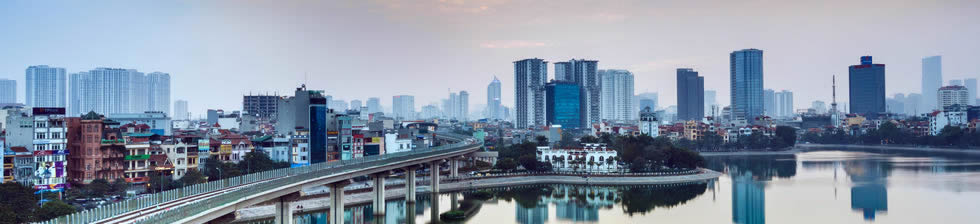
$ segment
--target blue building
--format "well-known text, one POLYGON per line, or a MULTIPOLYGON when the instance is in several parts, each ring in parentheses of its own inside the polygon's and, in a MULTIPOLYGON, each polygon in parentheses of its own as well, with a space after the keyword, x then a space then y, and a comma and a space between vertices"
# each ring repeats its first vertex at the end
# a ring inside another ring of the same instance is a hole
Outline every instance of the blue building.
POLYGON ((745 49, 730 53, 730 96, 733 113, 734 118, 743 118, 750 121, 763 114, 764 110, 763 85, 763 51, 756 49, 745 49))
POLYGON ((885 64, 872 64, 872 56, 861 56, 861 65, 853 65, 849 67, 849 94, 850 112, 875 117, 879 114, 886 112, 885 81, 885 64))
POLYGON ((676 76, 677 78, 677 120, 692 120, 699 121, 704 118, 704 77, 698 75, 698 72, 690 68, 678 68, 676 76))
POLYGON ((309 116, 310 120, 309 129, 310 158, 309 162, 312 164, 319 163, 327 161, 327 106, 326 98, 320 97, 315 97, 311 96, 309 102, 309 116))
POLYGON ((546 95, 546 119, 548 124, 555 125, 561 125, 563 129, 576 129, 581 128, 581 115, 580 104, 581 102, 579 86, 574 82, 560 81, 553 81, 545 85, 546 95))

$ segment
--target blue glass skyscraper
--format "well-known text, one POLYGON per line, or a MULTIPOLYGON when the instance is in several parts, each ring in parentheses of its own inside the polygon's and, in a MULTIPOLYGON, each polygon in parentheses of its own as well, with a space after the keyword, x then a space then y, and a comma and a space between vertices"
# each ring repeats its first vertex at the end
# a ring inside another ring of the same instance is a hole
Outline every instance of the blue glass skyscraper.
POLYGON ((763 114, 764 110, 763 88, 764 84, 763 79, 763 51, 756 49, 745 49, 730 53, 730 92, 731 106, 733 110, 732 116, 736 118, 743 118, 750 121, 763 114))
POLYGON ((849 94, 850 112, 860 114, 867 116, 874 116, 886 112, 885 89, 885 64, 872 64, 872 56, 862 56, 860 65, 853 65, 849 67, 849 94))
POLYGON ((545 85, 546 93, 546 115, 548 124, 555 125, 561 125, 563 129, 576 129, 581 127, 581 114, 580 109, 581 97, 578 85, 573 82, 557 81, 553 81, 545 85))

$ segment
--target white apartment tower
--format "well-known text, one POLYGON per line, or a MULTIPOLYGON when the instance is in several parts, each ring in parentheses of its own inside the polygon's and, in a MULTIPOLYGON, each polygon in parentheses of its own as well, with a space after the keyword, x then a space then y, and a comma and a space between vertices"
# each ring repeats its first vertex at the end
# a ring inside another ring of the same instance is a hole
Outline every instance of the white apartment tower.
POLYGON ((634 92, 634 77, 632 73, 626 70, 599 70, 601 90, 601 111, 600 113, 603 120, 627 121, 635 119, 632 112, 634 92))

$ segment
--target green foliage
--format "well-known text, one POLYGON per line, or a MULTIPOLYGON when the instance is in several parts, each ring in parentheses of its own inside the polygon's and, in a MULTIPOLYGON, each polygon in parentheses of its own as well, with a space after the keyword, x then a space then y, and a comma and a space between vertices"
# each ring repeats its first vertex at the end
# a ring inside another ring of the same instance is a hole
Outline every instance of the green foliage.
POLYGON ((34 217, 34 212, 38 207, 38 199, 33 193, 33 189, 14 182, 7 182, 0 185, 0 195, 2 195, 2 200, 0 200, 0 223, 27 223, 33 221, 34 217))
POLYGON ((237 164, 239 170, 241 174, 245 174, 254 173, 277 169, 281 168, 285 168, 289 167, 288 162, 277 162, 270 159, 265 153, 257 152, 249 152, 244 156, 242 161, 237 164))
POLYGON ((549 140, 547 137, 543 136, 536 136, 535 141, 537 144, 537 146, 548 146, 549 144, 549 140))
POLYGON ((538 161, 536 160, 536 156, 532 154, 533 155, 523 155, 519 157, 518 162, 525 169, 529 171, 534 171, 538 169, 538 161))
POLYGON ((37 220, 47 220, 52 219, 57 217, 73 213, 77 210, 72 206, 59 200, 53 200, 43 204, 36 212, 37 220))
POLYGON ((451 210, 440 214, 440 219, 446 221, 457 221, 464 220, 465 218, 465 212, 458 210, 451 210))
POLYGON ((561 138, 558 144, 562 147, 576 147, 580 144, 575 140, 574 134, 571 133, 573 132, 567 131, 563 131, 561 137, 561 138))
POLYGON ((88 193, 93 196, 97 197, 101 197, 108 194, 110 190, 111 186, 109 182, 107 180, 103 179, 96 179, 92 181, 92 182, 85 186, 85 188, 89 191, 88 193))
POLYGON ((206 179, 204 175, 200 172, 196 170, 192 169, 186 172, 181 178, 177 180, 177 184, 182 187, 206 182, 206 179))
POLYGON ((817 133, 809 132, 804 134, 802 138, 804 141, 821 144, 870 144, 868 145, 889 144, 931 146, 965 148, 976 147, 980 146, 980 132, 972 132, 953 126, 946 126, 941 130, 939 135, 933 136, 925 136, 917 137, 908 131, 900 128, 890 121, 882 123, 877 129, 870 129, 858 135, 849 135, 845 130, 839 129, 828 129, 821 133, 817 133))
POLYGON ((582 137, 579 139, 579 142, 584 143, 599 143, 600 140, 596 137, 591 135, 587 135, 582 137))
POLYGON ((517 162, 510 158, 504 158, 499 160, 498 160, 495 168, 500 170, 507 171, 512 171, 517 168, 517 162))
POLYGON ((779 143, 777 148, 782 148, 795 146, 797 137, 795 128, 787 126, 777 126, 775 132, 776 139, 775 140, 779 143))

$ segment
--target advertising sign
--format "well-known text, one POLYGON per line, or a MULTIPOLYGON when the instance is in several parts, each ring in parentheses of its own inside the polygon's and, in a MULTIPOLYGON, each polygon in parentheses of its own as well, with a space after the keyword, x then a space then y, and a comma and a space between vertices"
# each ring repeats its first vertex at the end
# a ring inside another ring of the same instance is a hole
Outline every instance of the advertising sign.
POLYGON ((35 185, 34 188, 36 190, 52 190, 65 189, 69 188, 69 184, 67 183, 60 183, 62 184, 57 184, 39 185, 35 185))
POLYGON ((68 149, 63 149, 59 150, 38 150, 33 152, 33 155, 35 156, 39 156, 58 155, 68 155, 69 153, 68 149))
POLYGON ((209 151, 210 147, 210 141, 207 139, 200 139, 198 142, 198 147, 199 151, 209 151))

